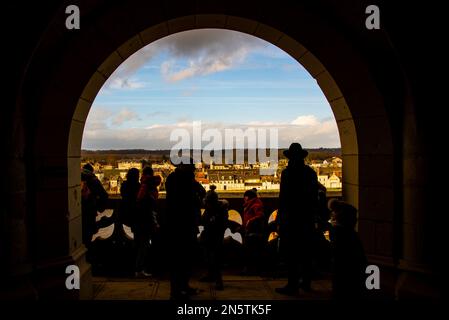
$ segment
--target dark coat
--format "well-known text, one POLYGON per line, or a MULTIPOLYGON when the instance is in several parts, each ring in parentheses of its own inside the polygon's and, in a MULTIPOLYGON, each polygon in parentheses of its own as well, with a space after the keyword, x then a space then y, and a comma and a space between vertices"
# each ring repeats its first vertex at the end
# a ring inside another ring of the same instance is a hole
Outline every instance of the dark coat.
POLYGON ((94 174, 83 170, 81 175, 82 187, 82 199, 81 203, 82 207, 82 220, 83 242, 86 244, 90 243, 93 235, 99 230, 96 222, 97 212, 102 212, 105 210, 107 203, 108 195, 101 183, 94 174))
POLYGON ((202 234, 202 240, 206 247, 216 247, 222 244, 225 230, 227 226, 228 220, 228 212, 226 208, 218 201, 212 203, 206 203, 205 211, 201 218, 201 222, 204 227, 202 234))
POLYGON ((196 181, 193 172, 179 167, 167 177, 166 184, 166 202, 167 206, 166 215, 166 224, 167 234, 170 241, 175 243, 195 240, 198 233, 198 227, 201 216, 201 208, 202 200, 206 193, 205 189, 196 181))
POLYGON ((259 197, 251 199, 244 203, 243 218, 243 225, 245 234, 256 233, 263 233, 264 229, 264 211, 263 204, 259 197))
POLYGON ((157 212, 157 185, 153 182, 160 179, 153 176, 147 177, 143 176, 141 182, 141 186, 139 191, 137 195, 137 214, 134 226, 133 232, 136 232, 140 236, 147 238, 155 234, 159 226, 157 212))
POLYGON ((333 230, 332 237, 333 259, 333 293, 336 298, 361 298, 366 290, 365 285, 366 276, 365 272, 367 264, 367 261, 362 244, 356 231, 351 228, 337 225, 333 230))
POLYGON ((132 182, 127 180, 123 182, 121 186, 120 191, 122 199, 120 209, 120 221, 130 227, 134 231, 137 215, 137 195, 139 191, 141 186, 138 181, 132 182))
POLYGON ((279 200, 278 221, 280 229, 280 235, 285 239, 292 239, 297 237, 308 236, 313 234, 315 218, 318 204, 318 181, 317 176, 314 170, 303 163, 293 163, 290 161, 288 167, 282 171, 279 200))

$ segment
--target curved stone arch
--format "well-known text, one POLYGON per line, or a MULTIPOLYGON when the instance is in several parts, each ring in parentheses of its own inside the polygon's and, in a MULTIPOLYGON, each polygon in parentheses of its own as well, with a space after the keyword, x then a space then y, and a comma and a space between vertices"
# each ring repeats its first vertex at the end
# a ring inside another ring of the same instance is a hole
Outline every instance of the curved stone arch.
MULTIPOLYGON (((305 68, 315 80, 325 95, 334 113, 338 126, 344 156, 357 155, 358 148, 355 124, 345 99, 336 82, 320 61, 309 51, 298 42, 284 33, 264 24, 248 19, 233 16, 207 15, 188 16, 162 23, 144 30, 127 41, 113 52, 99 67, 89 80, 80 97, 76 107, 70 132, 69 141, 68 155, 77 154, 81 148, 80 127, 85 121, 90 108, 97 94, 110 75, 130 56, 147 45, 157 40, 179 32, 204 28, 213 28, 237 31, 257 37, 273 44, 286 52, 305 68)), ((356 168, 348 171, 348 176, 344 183, 352 182, 356 185, 358 181, 358 172, 356 168)), ((345 195, 345 199, 358 206, 355 198, 345 195)))
MULTIPOLYGON (((98 23, 103 29, 94 24, 78 38, 74 37, 70 43, 60 49, 65 59, 53 67, 49 66, 43 82, 49 84, 38 93, 41 109, 37 119, 37 127, 33 145, 37 160, 34 170, 43 172, 38 178, 36 209, 37 223, 47 224, 51 221, 63 225, 67 233, 62 232, 59 245, 49 246, 55 241, 44 232, 51 226, 43 227, 37 232, 38 256, 45 257, 71 255, 81 248, 81 212, 79 194, 79 167, 81 143, 84 126, 90 107, 102 85, 117 67, 133 53, 149 43, 174 33, 201 28, 217 28, 235 30, 259 37, 279 47, 301 63, 316 80, 331 105, 338 125, 344 161, 344 199, 359 208, 360 215, 359 228, 368 253, 391 259, 393 242, 391 238, 393 214, 393 148, 390 125, 382 96, 370 74, 366 63, 350 43, 331 27, 309 19, 299 20, 299 26, 284 26, 274 27, 275 23, 269 25, 265 20, 242 15, 204 14, 185 15, 176 14, 171 19, 162 18, 157 22, 145 21, 140 24, 152 25, 143 31, 126 29, 125 21, 117 21, 106 18, 98 23), (112 39, 104 36, 104 27, 116 23, 115 28, 123 27, 125 30, 112 39), (99 50, 90 55, 89 45, 98 45, 99 50), (57 116, 59 120, 49 127, 47 119, 57 116), (379 165, 383 170, 375 172, 370 169, 379 165), (313 33, 304 27, 312 23, 313 33), (58 195, 58 203, 47 201, 53 199, 58 195), (62 168, 63 173, 50 171, 62 168), (61 215, 61 210, 67 210, 67 215, 61 215), (378 130, 377 134, 372 134, 372 130, 378 130), (78 64, 80 60, 86 64, 78 64)), ((63 36, 55 32, 53 41, 57 47, 63 36)), ((42 56, 51 51, 51 44, 42 43, 47 46, 42 56)), ((57 52, 43 60, 57 57, 57 52)), ((43 65, 38 67, 45 70, 47 66, 43 65)))
MULTIPOLYGON (((382 167, 388 172, 385 176, 388 181, 392 176, 392 167, 389 168, 389 161, 392 156, 392 145, 388 120, 380 96, 374 85, 368 86, 370 79, 367 71, 361 67, 356 70, 350 68, 356 83, 362 79, 365 86, 363 92, 349 92, 344 94, 330 72, 312 52, 308 50, 296 40, 284 33, 269 26, 252 20, 239 17, 220 15, 193 15, 170 20, 151 27, 137 34, 113 51, 97 69, 88 82, 80 96, 76 107, 71 125, 68 144, 69 172, 78 172, 78 162, 73 160, 72 156, 78 156, 81 145, 83 127, 91 105, 100 89, 111 74, 131 55, 152 42, 178 32, 203 28, 217 28, 237 31, 249 34, 270 42, 286 52, 301 64, 317 82, 327 99, 333 111, 339 129, 343 158, 343 198, 356 207, 360 209, 360 219, 363 223, 365 210, 373 205, 378 208, 382 201, 387 205, 392 205, 392 199, 379 199, 380 192, 373 192, 373 188, 391 187, 390 180, 386 183, 378 176, 374 175, 368 170, 376 165, 376 157, 382 161, 382 167), (360 185, 359 174, 361 160, 365 163, 361 169, 364 174, 364 183, 360 185), (370 130, 380 128, 380 132, 373 137, 370 130), (370 101, 366 99, 360 101, 362 94, 370 97, 370 101), (349 107, 347 100, 354 101, 349 107), (358 114, 357 118, 353 118, 353 113, 358 114), (369 110, 364 110, 367 103, 369 110), (362 196, 360 188, 364 188, 362 196), (361 195, 363 200, 360 204, 361 195)), ((69 175, 68 186, 79 186, 79 175, 69 175)), ((72 205, 70 210, 77 210, 70 214, 79 215, 80 206, 76 204, 75 209, 72 205)), ((361 223, 361 231, 365 226, 370 233, 373 226, 366 226, 361 223)), ((373 212, 368 212, 369 221, 372 217, 373 212)), ((390 214, 394 209, 389 208, 390 214)), ((384 196, 389 196, 388 191, 384 196)), ((73 194, 69 193, 69 199, 73 194)))

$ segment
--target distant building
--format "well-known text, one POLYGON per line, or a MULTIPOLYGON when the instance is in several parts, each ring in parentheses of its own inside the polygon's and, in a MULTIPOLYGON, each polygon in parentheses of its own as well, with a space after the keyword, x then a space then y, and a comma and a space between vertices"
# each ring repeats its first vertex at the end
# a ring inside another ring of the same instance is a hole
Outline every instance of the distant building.
POLYGON ((341 179, 337 176, 334 173, 328 180, 329 187, 326 188, 335 189, 341 189, 342 187, 341 179))
POLYGON ((164 163, 160 164, 158 163, 155 163, 151 164, 151 166, 154 171, 158 170, 159 171, 167 170, 172 171, 175 169, 175 166, 170 163, 164 163))
MULTIPOLYGON (((273 191, 278 191, 280 188, 280 178, 282 171, 288 163, 285 158, 276 163, 264 162, 252 164, 247 163, 237 164, 221 164, 215 165, 212 161, 210 164, 200 163, 195 164, 196 169, 195 178, 206 190, 209 190, 211 185, 215 185, 218 191, 238 191, 242 192, 254 188, 258 190, 273 191), (276 165, 277 169, 273 170, 269 167, 276 165), (263 171, 270 169, 271 173, 263 171)), ((127 171, 131 168, 135 168, 141 171, 143 166, 142 162, 138 161, 123 160, 119 160, 116 168, 104 161, 95 162, 95 167, 99 169, 94 172, 98 178, 104 185, 106 190, 110 193, 115 194, 119 193, 120 185, 126 178, 127 171)), ((324 161, 314 160, 310 161, 310 166, 316 171, 319 182, 329 189, 341 189, 342 181, 341 158, 333 157, 324 161)), ((152 163, 151 166, 155 174, 161 176, 162 180, 160 191, 165 191, 165 181, 169 174, 174 171, 176 167, 171 163, 167 161, 157 163, 152 163)))
POLYGON ((318 181, 324 186, 328 189, 341 189, 342 187, 342 183, 340 178, 334 173, 331 176, 327 175, 318 175, 318 181))
POLYGON ((118 169, 121 170, 128 170, 132 168, 135 168, 139 170, 142 170, 142 164, 141 162, 131 161, 121 161, 117 163, 118 165, 118 169))
POLYGON ((219 165, 211 164, 210 167, 211 170, 228 170, 229 168, 229 166, 225 165, 219 165))

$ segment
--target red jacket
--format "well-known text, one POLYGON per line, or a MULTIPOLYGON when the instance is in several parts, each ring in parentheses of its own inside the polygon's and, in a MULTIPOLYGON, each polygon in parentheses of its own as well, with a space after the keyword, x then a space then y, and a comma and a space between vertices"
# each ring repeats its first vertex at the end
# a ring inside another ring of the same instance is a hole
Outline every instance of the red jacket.
POLYGON ((261 217, 264 217, 263 203, 260 199, 256 197, 244 203, 243 223, 243 227, 244 227, 246 231, 248 231, 249 227, 254 220, 261 217))

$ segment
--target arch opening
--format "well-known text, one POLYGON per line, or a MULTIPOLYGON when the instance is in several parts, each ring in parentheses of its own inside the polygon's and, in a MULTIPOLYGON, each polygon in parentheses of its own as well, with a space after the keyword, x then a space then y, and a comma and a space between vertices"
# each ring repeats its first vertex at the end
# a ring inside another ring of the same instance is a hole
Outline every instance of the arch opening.
MULTIPOLYGON (((181 17, 157 24, 131 37, 121 37, 120 41, 127 40, 105 58, 96 57, 93 63, 96 69, 92 76, 92 69, 82 69, 77 79, 87 84, 81 87, 64 87, 58 95, 44 100, 42 104, 55 105, 64 100, 67 110, 56 111, 71 119, 57 124, 57 130, 66 133, 58 137, 53 137, 55 128, 40 127, 36 139, 36 148, 40 153, 42 163, 47 166, 64 161, 68 174, 66 178, 56 180, 50 176, 42 178, 45 184, 62 186, 60 192, 68 212, 68 248, 60 248, 59 252, 67 254, 74 252, 80 247, 80 221, 81 211, 79 195, 80 181, 79 173, 81 144, 85 120, 96 95, 107 79, 125 59, 147 44, 161 38, 181 31, 204 28, 220 28, 238 31, 253 35, 269 42, 283 50, 299 62, 316 80, 333 110, 339 130, 343 161, 343 198, 360 210, 359 229, 369 254, 387 262, 391 260, 392 252, 391 242, 381 237, 392 237, 393 195, 392 141, 389 124, 381 96, 372 80, 366 67, 345 41, 328 30, 324 32, 335 47, 341 49, 337 58, 311 40, 306 31, 300 35, 286 31, 282 32, 261 22, 235 16, 199 14, 181 17), (301 35, 306 36, 305 42, 310 51, 300 44, 301 35), (378 134, 372 135, 373 128, 378 129, 378 134), (379 171, 370 171, 374 167, 381 167, 379 171), (50 152, 48 146, 49 142, 54 147, 50 152), (351 75, 347 75, 345 70, 351 70, 351 75)), ((44 202, 47 194, 44 187, 37 206, 37 215, 47 210, 49 205, 44 202)), ((54 84, 65 78, 63 71, 51 75, 54 84)), ((44 120, 54 110, 44 110, 41 116, 44 120)), ((89 52, 83 43, 82 48, 78 48, 73 52, 89 52)), ((42 248, 50 241, 43 239, 42 248)), ((41 221, 47 221, 44 214, 41 221)), ((110 48, 110 44, 104 46, 110 48)))

